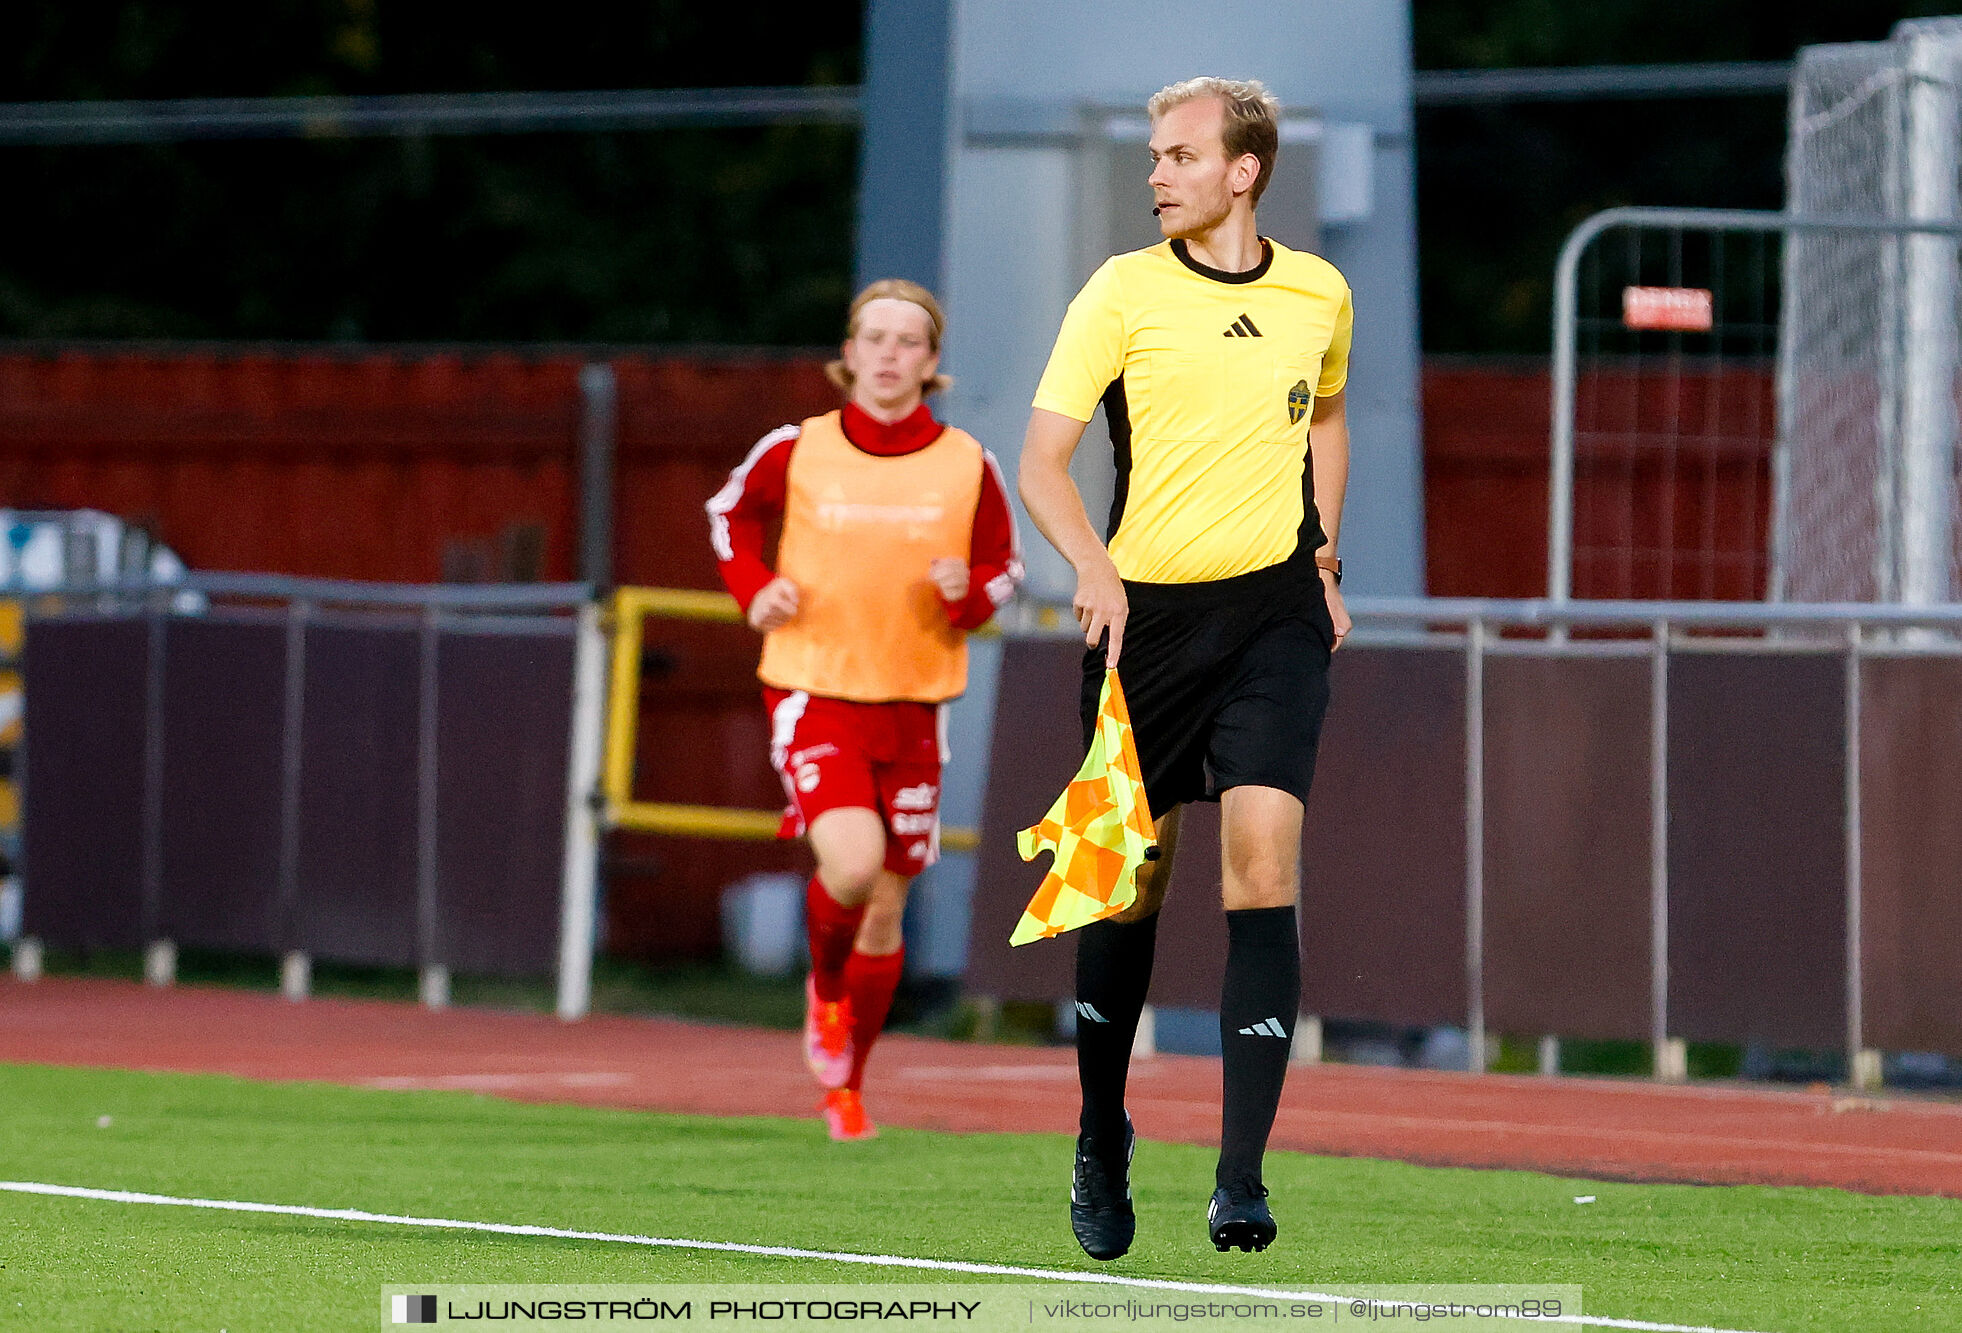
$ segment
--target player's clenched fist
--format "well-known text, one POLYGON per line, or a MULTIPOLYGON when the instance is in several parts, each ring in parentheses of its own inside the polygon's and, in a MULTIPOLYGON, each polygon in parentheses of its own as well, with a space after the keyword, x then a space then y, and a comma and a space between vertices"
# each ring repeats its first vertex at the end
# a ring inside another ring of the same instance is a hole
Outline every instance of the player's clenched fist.
POLYGON ((748 623, 758 631, 769 632, 786 624, 794 618, 799 608, 799 591, 797 585, 788 578, 778 576, 760 590, 750 604, 747 615, 748 623))
POLYGON ((951 603, 958 603, 965 600, 970 589, 970 572, 966 561, 952 557, 940 557, 931 561, 929 567, 929 577, 945 600, 951 603))

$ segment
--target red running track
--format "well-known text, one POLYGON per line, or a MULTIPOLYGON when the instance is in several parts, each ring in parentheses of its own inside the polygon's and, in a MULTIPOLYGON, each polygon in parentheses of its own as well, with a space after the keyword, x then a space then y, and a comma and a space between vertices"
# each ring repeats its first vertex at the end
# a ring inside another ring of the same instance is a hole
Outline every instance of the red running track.
MULTIPOLYGON (((396 1003, 318 999, 297 1005, 265 993, 59 978, 28 984, 0 978, 0 1061, 227 1074, 266 1080, 319 1080, 373 1088, 466 1090, 519 1100, 725 1115, 779 1115, 814 1106, 817 1094, 802 1064, 796 1034, 646 1018, 599 1017, 567 1025, 547 1016, 457 1009, 437 1013, 396 1003)), ((1589 1177, 1702 1183, 1836 1186, 1861 1192, 1962 1196, 1962 1103, 1725 1086, 1667 1086, 1624 1080, 1461 1074, 1318 1065, 1291 1074, 1272 1142, 1282 1149, 1458 1166, 1526 1169, 1589 1177)), ((895 1035, 880 1042, 867 1078, 867 1107, 880 1123, 938 1130, 1075 1132, 1076 1102, 1072 1051, 955 1043, 895 1035)), ((1219 1074, 1214 1058, 1163 1056, 1134 1063, 1129 1102, 1141 1136, 1162 1141, 1217 1143, 1219 1074)))

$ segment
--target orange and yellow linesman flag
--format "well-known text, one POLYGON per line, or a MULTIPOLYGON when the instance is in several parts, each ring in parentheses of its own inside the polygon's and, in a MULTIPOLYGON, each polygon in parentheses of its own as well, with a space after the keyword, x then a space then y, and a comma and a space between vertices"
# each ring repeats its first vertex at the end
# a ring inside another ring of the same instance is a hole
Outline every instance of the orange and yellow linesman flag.
POLYGON ((1051 867, 1010 937, 1011 946, 1051 937, 1121 912, 1137 899, 1136 876, 1142 863, 1157 856, 1153 825, 1123 692, 1115 669, 1106 669, 1094 736, 1081 768, 1039 824, 1017 834, 1021 859, 1032 860, 1045 849, 1054 853, 1051 867))

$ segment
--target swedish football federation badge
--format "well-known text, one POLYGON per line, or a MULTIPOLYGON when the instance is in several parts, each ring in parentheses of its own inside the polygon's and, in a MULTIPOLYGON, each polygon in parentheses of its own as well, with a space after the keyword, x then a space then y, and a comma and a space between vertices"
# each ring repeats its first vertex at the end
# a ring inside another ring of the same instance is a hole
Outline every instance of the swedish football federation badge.
POLYGON ((1313 396, 1311 388, 1305 380, 1299 380, 1288 392, 1288 411, 1290 424, 1299 424, 1308 413, 1311 407, 1313 396))

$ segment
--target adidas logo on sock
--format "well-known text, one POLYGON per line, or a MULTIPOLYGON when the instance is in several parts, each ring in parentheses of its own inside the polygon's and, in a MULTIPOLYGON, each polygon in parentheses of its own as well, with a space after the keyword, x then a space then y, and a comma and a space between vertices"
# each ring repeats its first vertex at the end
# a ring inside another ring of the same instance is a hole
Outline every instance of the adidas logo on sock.
POLYGON ((1248 316, 1243 313, 1238 318, 1222 335, 1229 337, 1263 337, 1261 333, 1248 316))
POLYGON ((1076 1012, 1081 1017, 1095 1023, 1107 1023, 1110 1021, 1099 1013, 1095 1007, 1086 1001, 1078 1001, 1075 1005, 1076 1012))
POLYGON ((1254 1025, 1238 1029, 1239 1035, 1272 1037, 1286 1039, 1288 1034, 1277 1018, 1270 1017, 1254 1025))

